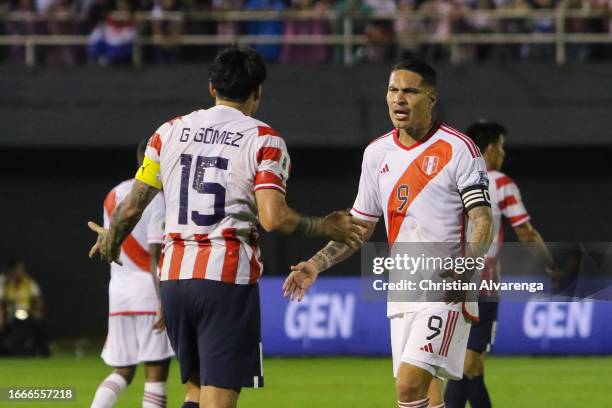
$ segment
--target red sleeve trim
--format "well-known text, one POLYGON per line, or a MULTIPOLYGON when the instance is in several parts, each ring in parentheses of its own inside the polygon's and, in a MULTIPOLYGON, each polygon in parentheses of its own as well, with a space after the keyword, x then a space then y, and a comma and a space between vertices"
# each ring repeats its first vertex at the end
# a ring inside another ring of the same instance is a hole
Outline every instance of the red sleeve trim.
POLYGON ((262 126, 258 126, 258 136, 268 136, 266 135, 280 137, 280 134, 274 129, 270 127, 262 126))
POLYGON ((255 183, 254 183, 256 187, 261 184, 273 184, 284 189, 285 187, 284 183, 283 183, 282 179, 275 174, 271 172, 265 171, 261 171, 256 174, 255 179, 255 183))
POLYGON ((513 195, 511 195, 506 197, 501 201, 497 204, 501 212, 502 211, 507 208, 507 207, 518 203, 518 202, 517 198, 513 195))
POLYGON ((370 214, 360 211, 353 207, 352 210, 356 212, 361 215, 368 216, 366 217, 379 218, 380 216, 381 215, 376 215, 370 214))
POLYGON ((519 216, 510 217, 508 218, 510 222, 512 227, 515 227, 520 225, 529 220, 530 218, 528 214, 517 215, 519 216))
POLYGON ((148 146, 150 146, 154 148, 157 152, 158 156, 161 154, 162 142, 159 133, 155 133, 151 138, 149 141, 148 146))
POLYGON ((286 194, 286 190, 278 186, 271 184, 263 184, 256 186, 254 189, 254 191, 256 191, 268 189, 273 189, 279 191, 284 194, 286 194))
POLYGON ((258 164, 265 160, 279 161, 282 155, 282 150, 277 148, 271 147, 263 147, 258 151, 257 156, 257 162, 258 164))
POLYGON ((510 177, 506 176, 502 176, 496 180, 496 186, 498 189, 506 185, 515 183, 514 182, 510 177))
POLYGON ((462 133, 457 130, 446 125, 442 125, 442 129, 448 133, 459 138, 465 143, 469 150, 473 158, 481 156, 479 148, 475 144, 468 136, 462 133))

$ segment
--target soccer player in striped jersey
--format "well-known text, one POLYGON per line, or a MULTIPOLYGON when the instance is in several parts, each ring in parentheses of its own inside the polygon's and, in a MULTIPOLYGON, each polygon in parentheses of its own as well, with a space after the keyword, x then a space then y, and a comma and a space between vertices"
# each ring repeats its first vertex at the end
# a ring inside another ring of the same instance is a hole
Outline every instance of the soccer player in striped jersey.
MULTIPOLYGON (((432 111, 438 97, 435 71, 425 62, 410 60, 397 63, 390 74, 387 95, 389 114, 395 129, 375 140, 365 149, 358 192, 352 210, 352 215, 368 222, 366 237, 370 237, 380 217, 384 218, 391 255, 403 247, 400 243, 411 243, 412 248, 423 242, 435 243, 437 250, 450 257, 482 257, 491 245, 492 225, 485 164, 478 149, 468 137, 450 127, 435 120, 432 111), (465 214, 474 230, 469 241, 464 246, 465 214)), ((386 316, 390 319, 393 366, 399 408, 444 407, 439 378, 461 378, 470 323, 477 318, 477 305, 473 302, 465 302, 463 297, 414 302, 396 301, 390 296, 386 316)), ((320 273, 352 255, 358 250, 336 242, 331 242, 309 260, 294 266, 284 285, 285 296, 301 299, 320 273)), ((452 277, 465 283, 469 277, 457 274, 452 277)), ((431 271, 412 271, 422 275, 431 271)))
POLYGON ((258 279, 262 272, 259 247, 251 232, 259 222, 266 231, 275 230, 283 234, 308 237, 321 236, 358 248, 362 243, 362 229, 367 223, 350 215, 348 211, 337 211, 323 218, 302 215, 287 206, 285 196, 290 160, 285 142, 277 131, 253 117, 260 103, 266 68, 261 57, 251 49, 231 47, 219 53, 209 67, 209 90, 215 101, 215 107, 196 111, 163 124, 150 139, 143 164, 138 170, 132 191, 115 211, 108 231, 92 223, 90 227, 98 233, 98 239, 89 256, 99 253, 104 260, 112 262, 117 259, 120 246, 148 204, 163 186, 166 205, 165 239, 160 271, 162 306, 169 337, 179 361, 182 382, 187 383, 188 391, 184 407, 231 408, 236 407, 241 387, 263 387, 263 378, 258 279))
MULTIPOLYGON (((91 408, 110 408, 114 405, 119 395, 131 382, 135 374, 137 365, 144 362, 145 380, 142 408, 166 407, 166 383, 171 358, 174 354, 167 336, 161 313, 157 267, 161 249, 165 208, 163 194, 159 192, 146 208, 131 234, 127 236, 121 248, 119 259, 122 264, 111 264, 111 279, 109 285, 109 305, 108 332, 102 354, 104 362, 114 368, 113 373, 103 380, 96 391, 91 408)), ((121 183, 111 190, 104 201, 104 224, 107 228, 113 213, 117 207, 127 196, 135 181, 131 179, 121 183)), ((145 140, 137 147, 137 164, 142 165, 147 141, 145 140)))
MULTIPOLYGON (((530 243, 529 248, 545 263, 547 271, 555 281, 560 277, 560 272, 537 230, 531 224, 529 215, 523 203, 519 189, 512 179, 500 171, 505 156, 504 145, 507 132, 503 126, 497 123, 483 120, 470 125, 466 133, 480 148, 486 164, 490 182, 489 186, 494 228, 494 241, 486 255, 486 266, 481 272, 481 279, 499 282, 500 276, 500 267, 498 257, 499 251, 504 239, 504 221, 510 224, 521 242, 530 243)), ((491 408, 491 401, 484 380, 484 367, 486 354, 490 349, 494 340, 499 296, 497 292, 483 290, 479 294, 479 321, 472 326, 468 341, 463 380, 449 380, 445 393, 445 400, 448 408, 463 408, 468 400, 472 408, 491 408)))

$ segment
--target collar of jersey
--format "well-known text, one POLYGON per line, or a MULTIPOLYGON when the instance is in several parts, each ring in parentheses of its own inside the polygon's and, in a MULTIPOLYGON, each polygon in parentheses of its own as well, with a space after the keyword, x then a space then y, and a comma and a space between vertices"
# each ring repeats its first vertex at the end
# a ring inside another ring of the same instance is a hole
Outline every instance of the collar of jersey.
POLYGON ((433 125, 426 135, 421 139, 412 145, 411 146, 407 146, 402 143, 399 138, 399 128, 394 129, 393 138, 397 146, 405 150, 411 150, 421 145, 429 140, 437 131, 441 124, 439 121, 434 121, 433 125))

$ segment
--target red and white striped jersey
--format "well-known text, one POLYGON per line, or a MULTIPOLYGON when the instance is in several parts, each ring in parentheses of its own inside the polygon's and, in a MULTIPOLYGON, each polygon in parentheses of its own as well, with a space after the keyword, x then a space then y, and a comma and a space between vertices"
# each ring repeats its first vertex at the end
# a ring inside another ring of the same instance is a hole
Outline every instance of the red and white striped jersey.
MULTIPOLYGON (((158 193, 144 211, 141 218, 135 227, 122 244, 120 257, 123 267, 115 263, 111 263, 111 280, 109 286, 109 311, 111 315, 126 314, 155 314, 158 302, 153 280, 150 274, 150 261, 149 244, 161 244, 163 239, 164 207, 163 193, 158 193)), ((104 223, 105 229, 109 227, 112 214, 117 206, 130 192, 134 183, 134 179, 122 182, 109 192, 104 201, 104 223)))
MULTIPOLYGON (((503 173, 495 170, 488 171, 490 181, 489 190, 490 194, 493 219, 493 229, 494 237, 493 242, 486 256, 486 266, 481 272, 481 280, 486 280, 494 282, 499 282, 501 278, 500 273, 501 266, 498 257, 501 246, 504 240, 504 221, 509 222, 512 227, 517 227, 529 221, 530 217, 522 201, 519 189, 512 179, 503 173)), ((479 296, 489 298, 498 298, 498 292, 494 290, 488 290, 484 289, 480 291, 479 296)))
MULTIPOLYGON (((423 139, 408 147, 400 142, 397 129, 373 141, 365 150, 358 193, 351 212, 353 216, 376 223, 380 216, 384 217, 391 254, 395 243, 415 243, 420 242, 451 243, 441 246, 440 250, 447 252, 438 256, 460 256, 465 232, 465 208, 475 204, 487 204, 485 195, 488 179, 485 164, 478 147, 465 135, 443 124, 437 124, 423 139)), ((389 316, 410 311, 422 306, 414 302, 389 302, 387 312, 389 316)))
POLYGON ((255 201, 255 191, 261 189, 275 189, 285 193, 290 166, 286 144, 277 132, 266 124, 230 107, 218 105, 209 109, 196 111, 163 124, 151 138, 146 151, 146 157, 160 165, 159 178, 164 189, 166 205, 166 220, 163 258, 160 280, 195 279, 208 279, 237 284, 254 284, 262 273, 259 248, 256 243, 236 233, 254 227, 250 221, 240 220, 232 216, 240 212, 250 212, 249 207, 242 200, 255 201))
POLYGON ((522 201, 519 189, 512 179, 503 173, 495 170, 488 171, 490 181, 489 188, 494 226, 493 225, 494 238, 493 242, 487 254, 488 257, 496 258, 499 253, 500 247, 504 239, 504 223, 502 217, 513 227, 519 226, 529 221, 530 217, 522 201))

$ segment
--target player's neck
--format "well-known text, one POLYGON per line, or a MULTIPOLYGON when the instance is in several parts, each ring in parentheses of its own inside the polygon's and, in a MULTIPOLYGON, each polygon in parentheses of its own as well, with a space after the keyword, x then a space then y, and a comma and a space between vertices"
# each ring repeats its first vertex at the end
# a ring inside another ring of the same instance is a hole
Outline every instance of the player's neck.
POLYGON ((238 110, 247 116, 252 116, 253 110, 253 104, 248 102, 248 101, 243 103, 224 100, 220 99, 216 99, 215 104, 217 106, 221 105, 233 108, 238 110))
POLYGON ((434 121, 433 119, 425 126, 414 128, 399 129, 399 139, 402 144, 408 147, 419 142, 428 135, 431 129, 434 125, 434 121))

